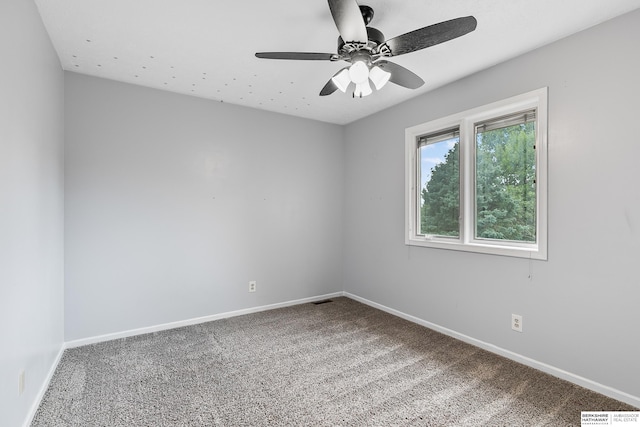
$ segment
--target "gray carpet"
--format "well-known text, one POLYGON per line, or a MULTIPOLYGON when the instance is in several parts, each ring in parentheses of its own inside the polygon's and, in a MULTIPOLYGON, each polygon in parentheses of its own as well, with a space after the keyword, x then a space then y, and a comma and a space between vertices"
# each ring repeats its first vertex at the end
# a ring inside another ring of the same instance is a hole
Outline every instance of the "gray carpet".
POLYGON ((580 426, 580 410, 638 410, 632 407, 346 298, 335 298, 333 302, 319 305, 306 304, 66 350, 33 421, 32 426, 463 426, 580 426))

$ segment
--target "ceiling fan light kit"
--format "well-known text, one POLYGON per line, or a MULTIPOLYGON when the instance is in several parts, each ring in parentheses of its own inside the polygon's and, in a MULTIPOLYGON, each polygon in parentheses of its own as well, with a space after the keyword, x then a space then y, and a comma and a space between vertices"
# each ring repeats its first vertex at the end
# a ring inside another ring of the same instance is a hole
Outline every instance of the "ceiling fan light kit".
POLYGON ((369 69, 365 62, 359 60, 354 62, 349 68, 349 76, 352 82, 356 84, 356 85, 360 84, 364 84, 368 80, 369 76, 369 69))
POLYGON ((332 78, 333 83, 337 86, 338 89, 344 93, 346 92, 351 82, 352 82, 349 74, 349 68, 344 68, 337 74, 332 78))
POLYGON ((254 54, 259 58, 269 59, 346 61, 351 64, 336 73, 326 84, 320 92, 320 96, 330 95, 338 90, 345 93, 353 86, 353 97, 362 98, 373 93, 370 82, 380 91, 388 81, 409 89, 417 89, 425 83, 419 76, 399 65, 388 61, 382 58, 397 56, 419 50, 448 41, 474 31, 477 25, 476 19, 472 16, 458 18, 421 28, 385 41, 384 35, 378 30, 368 26, 374 15, 373 8, 363 5, 359 6, 355 0, 327 0, 335 24, 340 34, 338 41, 338 49, 336 54, 303 52, 263 52, 254 54))
POLYGON ((390 79, 392 73, 382 70, 379 66, 375 66, 370 69, 369 77, 374 84, 377 90, 379 90, 386 85, 386 84, 390 79))
POLYGON ((362 97, 370 95, 373 91, 368 81, 369 80, 365 81, 365 82, 357 84, 353 93, 353 98, 357 97, 362 98, 362 97))

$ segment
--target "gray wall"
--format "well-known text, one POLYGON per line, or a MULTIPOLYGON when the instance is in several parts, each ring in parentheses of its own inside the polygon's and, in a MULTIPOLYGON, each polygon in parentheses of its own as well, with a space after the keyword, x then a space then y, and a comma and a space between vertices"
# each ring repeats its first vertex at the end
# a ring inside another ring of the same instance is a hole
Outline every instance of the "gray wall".
POLYGON ((345 226, 345 290, 383 305, 636 396, 640 396, 638 326, 640 322, 640 288, 636 270, 640 257, 640 192, 637 187, 640 182, 640 139, 636 127, 640 113, 640 57, 637 45, 640 38, 640 11, 632 13, 479 73, 346 127, 345 226), (549 256, 547 262, 404 246, 404 128, 539 88, 549 86, 549 256), (522 314, 524 333, 510 331, 510 313, 522 314))
POLYGON ((343 142, 342 127, 69 73, 65 73, 65 141, 65 337, 67 341, 325 294, 342 290, 342 224, 343 142), (248 281, 257 280, 257 293, 248 293, 248 281))
POLYGON ((19 426, 27 416, 56 358, 63 341, 63 73, 33 1, 3 0, 0 4, 0 123, 0 425, 19 426), (25 392, 18 396, 18 377, 23 368, 25 372, 25 392))
POLYGON ((640 115, 637 45, 640 35, 640 12, 632 13, 345 127, 335 126, 67 73, 63 110, 63 73, 32 1, 6 0, 0 3, 0 56, 7 59, 0 68, 0 410, 2 425, 18 425, 26 418, 64 340, 71 340, 339 291, 346 291, 639 397, 637 369, 640 349, 630 338, 638 335, 640 292, 633 265, 639 258, 640 197, 638 193, 640 145, 633 126, 640 115), (543 262, 404 246, 404 128, 544 86, 549 86, 549 261, 543 262), (510 313, 524 315, 524 334, 509 330, 510 313), (26 369, 26 393, 17 396, 19 370, 26 369), (258 280, 258 293, 247 293, 248 280, 258 280))

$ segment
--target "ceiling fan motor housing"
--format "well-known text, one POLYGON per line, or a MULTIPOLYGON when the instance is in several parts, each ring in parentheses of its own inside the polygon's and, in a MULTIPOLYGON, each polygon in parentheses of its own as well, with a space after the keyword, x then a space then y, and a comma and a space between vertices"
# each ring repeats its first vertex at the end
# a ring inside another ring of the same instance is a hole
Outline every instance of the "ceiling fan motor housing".
POLYGON ((384 34, 376 28, 370 27, 366 27, 367 33, 368 42, 366 46, 359 45, 352 43, 346 43, 340 35, 338 38, 338 48, 337 50, 340 54, 353 52, 355 50, 366 49, 371 51, 381 45, 385 40, 384 34))

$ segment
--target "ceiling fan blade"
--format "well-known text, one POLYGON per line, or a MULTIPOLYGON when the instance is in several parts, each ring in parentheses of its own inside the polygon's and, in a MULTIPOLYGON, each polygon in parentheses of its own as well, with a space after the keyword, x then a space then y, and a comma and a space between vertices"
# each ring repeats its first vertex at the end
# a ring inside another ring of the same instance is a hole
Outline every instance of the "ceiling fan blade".
POLYGON ((326 84, 321 91, 319 95, 321 96, 325 96, 330 95, 335 92, 338 88, 335 84, 331 78, 326 84))
POLYGON ((476 19, 472 16, 468 16, 446 21, 409 32, 386 41, 384 43, 390 50, 392 56, 396 56, 412 52, 442 43, 459 37, 475 30, 477 23, 476 19))
POLYGON ((260 52, 255 54, 256 58, 271 59, 294 60, 331 60, 337 55, 329 53, 298 52, 260 52))
POLYGON ((353 42, 368 43, 366 26, 359 7, 355 0, 328 0, 329 6, 333 19, 342 38, 346 42, 353 42))
POLYGON ((383 60, 373 64, 392 74, 389 81, 403 87, 411 89, 416 89, 422 86, 424 83, 423 79, 406 68, 394 63, 383 60))
POLYGON ((343 70, 348 68, 349 67, 345 67, 337 72, 332 77, 326 84, 321 91, 319 95, 321 96, 325 96, 329 95, 333 93, 340 88, 334 83, 333 78, 340 74, 343 70))

